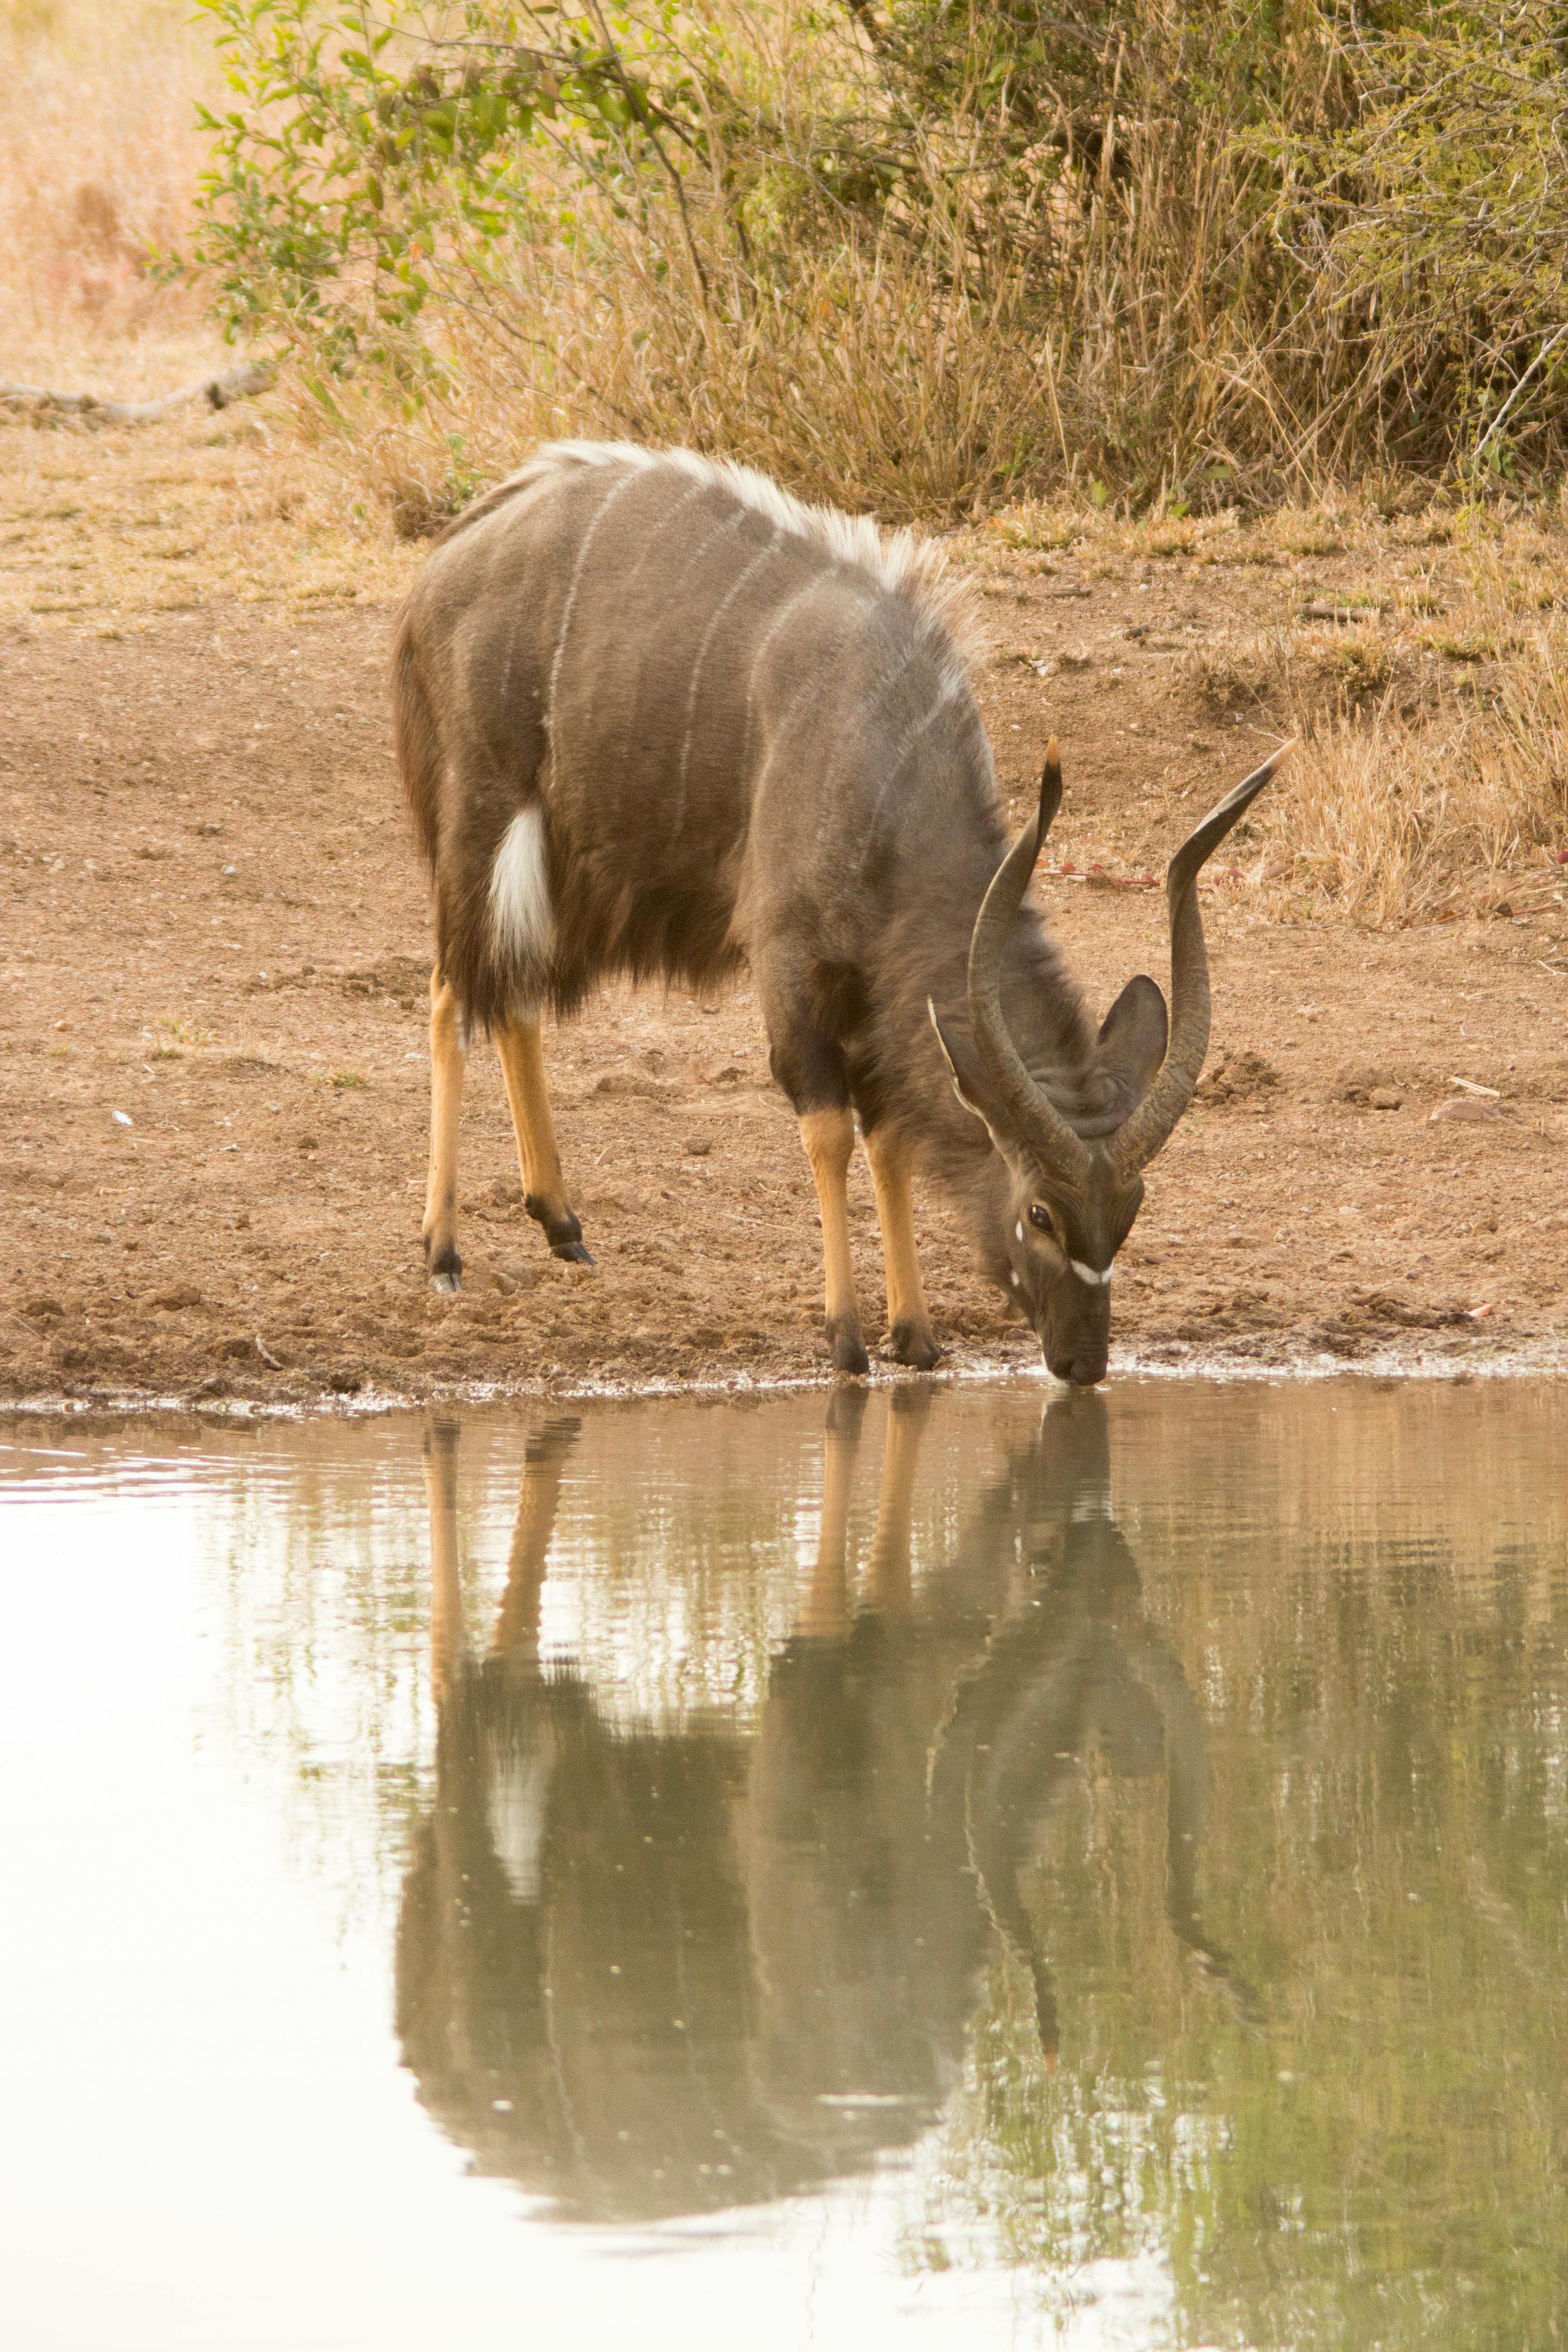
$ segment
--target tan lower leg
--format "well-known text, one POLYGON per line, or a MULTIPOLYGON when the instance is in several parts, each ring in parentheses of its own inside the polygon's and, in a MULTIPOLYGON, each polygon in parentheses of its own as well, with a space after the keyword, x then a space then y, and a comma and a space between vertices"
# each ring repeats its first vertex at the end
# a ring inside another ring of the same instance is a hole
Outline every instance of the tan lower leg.
POLYGON ((513 1121, 527 1211, 543 1227, 554 1254, 564 1258, 592 1262, 582 1244, 580 1225, 566 1200, 543 1065, 538 1024, 511 1021, 497 1027, 495 1037, 513 1121))
POLYGON ((866 1590, 866 1606, 884 1617, 908 1616, 911 1602, 910 1555, 913 1483, 921 1437, 931 1392, 929 1387, 906 1382, 894 1390, 890 1397, 876 1527, 871 1546, 866 1590))
POLYGON ((463 1613, 458 1557, 457 1501, 457 1423, 438 1421, 427 1426, 425 1439, 424 1462, 429 1517, 432 1587, 430 1630, 432 1685, 438 1707, 448 1698, 464 1654, 463 1613))
POLYGON ((800 1130, 816 1184, 822 1229, 826 1283, 826 1326, 836 1370, 863 1373, 868 1367, 861 1333, 850 1250, 847 1178, 854 1146, 853 1116, 847 1108, 806 1113, 799 1119, 800 1130))
POLYGON ((889 1326, 895 1360, 928 1370, 940 1357, 924 1299, 914 1232, 909 1162, 903 1149, 879 1128, 865 1138, 881 1230, 887 1284, 889 1326))
MULTIPOLYGON (((468 1666, 458 1548, 458 1425, 452 1422, 434 1422, 427 1427, 425 1441, 425 1472, 429 1510, 432 1584, 430 1626, 432 1690, 439 1718, 458 1692, 468 1666)), ((435 1806, 433 1815, 437 1893, 429 1912, 437 1937, 444 1943, 467 1905, 469 1851, 457 1805, 443 1801, 435 1806)), ((437 1969, 443 1965, 440 1956, 432 1956, 437 1969)))
POLYGON ((825 1439, 823 1491, 818 1546, 809 1584, 801 1602, 797 1629, 803 1635, 822 1640, 842 1640, 847 1633, 849 1621, 847 1571, 847 1521, 853 1476, 866 1399, 865 1390, 837 1391, 829 1407, 825 1439))
POLYGON ((466 1054, 458 1003, 450 985, 443 982, 438 968, 431 979, 431 1145, 426 1210, 422 1227, 428 1269, 436 1286, 455 1291, 458 1286, 462 1262, 457 1248, 457 1181, 458 1135, 466 1054))
POLYGON ((541 1596, 548 1553, 557 1515, 563 1471, 575 1435, 575 1423, 552 1423, 529 1444, 514 1527, 506 1588, 498 1612, 492 1643, 492 1655, 510 1655, 521 1662, 537 1662, 541 1596))

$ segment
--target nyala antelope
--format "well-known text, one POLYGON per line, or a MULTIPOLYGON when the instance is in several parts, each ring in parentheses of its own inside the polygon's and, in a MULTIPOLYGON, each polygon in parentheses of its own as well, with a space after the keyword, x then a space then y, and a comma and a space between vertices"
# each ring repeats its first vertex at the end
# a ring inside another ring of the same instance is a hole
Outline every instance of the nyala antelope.
POLYGON ((407 600, 395 654, 398 761, 436 887, 437 955, 432 980, 432 1146, 423 1240, 434 1286, 458 1289, 457 1143, 466 1048, 477 1026, 495 1038, 515 1125, 526 1206, 559 1258, 589 1260, 562 1177, 540 1046, 541 1013, 569 1013, 604 976, 660 977, 706 990, 747 964, 761 998, 774 1076, 794 1106, 816 1187, 826 1265, 826 1334, 837 1370, 868 1370, 850 1255, 847 1184, 858 1113, 880 1217, 892 1358, 928 1370, 940 1354, 921 1289, 911 1213, 911 1173, 926 1168, 958 1199, 986 1269, 1028 1318, 1058 1379, 1092 1385, 1107 1371, 1111 1269, 1143 1199, 1142 1173, 1189 1102, 1207 1049, 1210 989, 1195 887, 1198 870, 1281 763, 1281 751, 1218 803, 1168 869, 1173 1010, 1151 978, 1133 978, 1096 1031, 1025 892, 1063 790, 1053 739, 1037 814, 1005 850, 992 761, 934 551, 833 512, 806 509, 753 473, 678 451, 573 443, 549 448, 449 525, 407 600))
MULTIPOLYGON (((1198 1871, 1209 1814, 1208 1735, 1179 1657, 1145 1609, 1137 1561, 1111 1514, 1110 1433, 1103 1397, 1055 1396, 1035 1433, 973 1497, 952 1541, 912 1567, 913 1500, 931 1392, 907 1381, 889 1392, 874 1530, 861 1557, 849 1525, 867 1391, 840 1388, 826 1413, 817 1549, 801 1580, 794 1633, 772 1657, 748 1723, 679 1706, 627 1723, 606 1714, 592 1677, 541 1647, 542 1606, 579 1424, 547 1422, 527 1446, 504 1591, 481 1650, 463 1598, 458 1423, 437 1421, 426 1440, 432 1572, 431 1674, 437 1717, 434 1786, 412 1842, 395 1940, 397 2032, 422 2104, 478 2165, 585 2220, 652 2220, 776 2199, 868 2168, 934 2126, 969 2063, 973 2021, 994 1935, 1029 1974, 1044 2063, 1054 2067, 1062 2038, 1053 1937, 1050 1822, 1077 1784, 1161 1779, 1166 1920, 1179 1946, 1250 2022, 1258 2000, 1202 1915, 1198 1871)), ((1153 1955, 1128 1908, 1122 1954, 1153 1955)), ((574 1558, 595 1524, 590 1503, 571 1530, 574 1558)), ((701 1507, 728 1523, 737 1498, 729 1490, 701 1507)), ((1127 1846, 1129 1895, 1142 1843, 1127 1846)))

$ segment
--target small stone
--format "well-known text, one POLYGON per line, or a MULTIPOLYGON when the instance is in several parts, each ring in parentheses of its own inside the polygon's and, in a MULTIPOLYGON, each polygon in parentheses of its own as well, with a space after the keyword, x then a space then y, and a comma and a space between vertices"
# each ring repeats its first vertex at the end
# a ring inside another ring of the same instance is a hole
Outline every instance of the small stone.
POLYGON ((1382 1111, 1394 1111, 1402 1108, 1402 1097, 1394 1088, 1380 1087, 1371 1090, 1369 1097, 1370 1105, 1373 1109, 1382 1111))
POLYGON ((194 1285, 184 1283, 176 1285, 154 1297, 153 1300, 153 1307, 171 1311, 177 1311, 201 1306, 204 1294, 194 1285))
POLYGON ((708 1156, 713 1149, 713 1139, 707 1135, 694 1135, 687 1138, 683 1148, 687 1155, 699 1158, 708 1156))
POLYGON ((1281 1083, 1279 1072, 1264 1056, 1250 1048, 1225 1052, 1199 1086, 1199 1098, 1214 1106, 1226 1106, 1249 1099, 1255 1101, 1278 1089, 1281 1083))
POLYGON ((112 1123, 124 1128, 129 1128, 132 1126, 133 1122, 131 1116, 120 1110, 116 1110, 111 1113, 112 1123))
POLYGON ((1464 1096, 1448 1099, 1436 1107, 1430 1114, 1428 1122, 1495 1123, 1500 1121, 1502 1115, 1497 1104, 1479 1097, 1464 1096))
POLYGON ((1331 1097, 1360 1107, 1370 1107, 1374 1093, 1380 1090, 1395 1091, 1392 1072, 1385 1068, 1352 1066, 1340 1070, 1331 1097))
POLYGON ((497 1269, 491 1276, 492 1287, 504 1297, 533 1292, 545 1277, 538 1265, 514 1263, 505 1267, 497 1269))

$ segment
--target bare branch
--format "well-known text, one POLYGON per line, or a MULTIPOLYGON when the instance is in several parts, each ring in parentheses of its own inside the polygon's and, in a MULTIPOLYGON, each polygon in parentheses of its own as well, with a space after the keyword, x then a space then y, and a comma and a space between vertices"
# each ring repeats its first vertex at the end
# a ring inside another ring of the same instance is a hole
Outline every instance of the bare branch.
POLYGON ((247 363, 192 383, 161 399, 138 403, 121 402, 85 393, 67 393, 26 385, 0 383, 0 406, 37 415, 71 415, 97 423, 125 425, 154 424, 163 421, 183 406, 204 400, 215 411, 268 389, 274 377, 270 366, 247 363))

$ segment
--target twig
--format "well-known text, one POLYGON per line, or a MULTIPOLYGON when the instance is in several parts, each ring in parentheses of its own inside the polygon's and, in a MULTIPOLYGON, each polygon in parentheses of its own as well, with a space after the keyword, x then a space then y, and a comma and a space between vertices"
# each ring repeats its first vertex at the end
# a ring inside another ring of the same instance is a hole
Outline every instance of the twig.
MULTIPOLYGON (((711 312, 711 296, 708 277, 697 248, 683 183, 649 120, 643 119, 640 124, 672 188, 689 259, 696 276, 704 312, 711 312)), ((639 119, 639 98, 615 44, 598 0, 588 0, 589 8, 605 46, 605 50, 635 120, 639 119)))
POLYGON ((265 1364, 275 1370, 281 1370, 285 1367, 268 1349, 258 1331, 255 1335, 255 1345, 258 1354, 265 1364))
POLYGON ((1499 430, 1531 377, 1568 332, 1568 326, 1563 326, 1553 334, 1527 366, 1476 448, 1473 462, 1478 465, 1489 444, 1499 430))
POLYGON ((65 393, 28 385, 0 383, 0 405, 37 415, 69 414, 111 424, 133 425, 161 423, 182 405, 204 400, 216 411, 268 388, 274 376, 268 366, 248 363, 201 380, 158 400, 138 403, 121 402, 84 393, 65 393))

